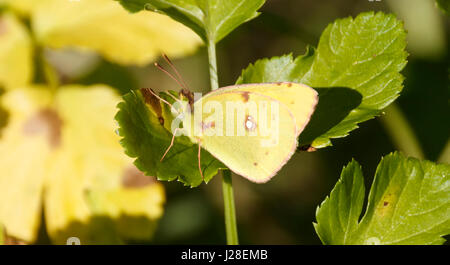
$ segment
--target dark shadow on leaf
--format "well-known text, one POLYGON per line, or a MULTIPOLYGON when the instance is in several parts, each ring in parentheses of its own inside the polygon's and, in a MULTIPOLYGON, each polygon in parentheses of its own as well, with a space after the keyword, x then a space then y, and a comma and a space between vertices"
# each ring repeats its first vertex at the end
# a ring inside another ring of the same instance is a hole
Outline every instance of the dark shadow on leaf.
POLYGON ((327 132, 342 121, 350 112, 361 104, 362 99, 362 95, 354 89, 343 87, 331 87, 327 88, 315 88, 319 95, 319 101, 315 111, 310 121, 305 129, 301 134, 299 138, 299 150, 307 150, 312 142, 318 137, 327 132))

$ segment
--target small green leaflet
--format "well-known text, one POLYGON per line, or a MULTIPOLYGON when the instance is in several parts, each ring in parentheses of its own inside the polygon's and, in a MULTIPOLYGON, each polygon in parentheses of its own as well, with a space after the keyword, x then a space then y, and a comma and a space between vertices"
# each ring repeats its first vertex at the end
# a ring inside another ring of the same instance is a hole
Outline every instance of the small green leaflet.
MULTIPOLYGON (((158 117, 145 102, 141 91, 135 90, 123 96, 124 101, 118 104, 119 111, 115 118, 118 122, 120 127, 118 133, 124 138, 120 141, 127 155, 136 159, 134 164, 148 176, 155 176, 160 180, 164 180, 168 181, 177 180, 188 186, 194 187, 202 184, 202 179, 198 167, 198 145, 192 144, 188 138, 184 136, 176 137, 172 148, 161 163, 160 160, 166 150, 169 146, 172 138, 172 134, 169 130, 172 119, 169 108, 165 105, 162 105, 163 112, 164 126, 161 125, 158 117)), ((219 169, 226 168, 224 165, 214 158, 206 151, 202 149, 201 156, 202 169, 205 182, 211 180, 217 173, 219 169)), ((161 96, 172 103, 173 99, 161 93, 161 96)))
POLYGON ((402 24, 394 15, 388 15, 381 13, 368 12, 361 14, 354 19, 350 18, 340 19, 328 26, 322 34, 317 49, 309 48, 305 55, 294 58, 290 55, 260 60, 245 69, 237 82, 237 84, 287 81, 303 83, 315 88, 319 93, 319 102, 317 109, 305 131, 300 136, 300 146, 311 145, 316 148, 322 148, 331 145, 330 139, 344 137, 351 131, 358 128, 358 123, 371 119, 380 114, 382 110, 397 98, 402 89, 403 76, 399 73, 406 64, 407 53, 405 49, 406 45, 406 34, 402 24))
POLYGON ((365 195, 364 179, 361 168, 357 162, 353 161, 346 166, 341 173, 341 177, 329 196, 324 200, 316 212, 317 223, 314 223, 315 230, 324 244, 437 244, 441 244, 446 241, 442 237, 450 233, 450 164, 438 164, 428 161, 423 161, 413 158, 407 158, 399 153, 393 153, 383 158, 378 166, 369 196, 366 210, 363 217, 359 220, 363 206, 365 195))
POLYGON ((258 16, 257 10, 264 4, 265 0, 117 0, 127 9, 132 12, 136 12, 145 9, 165 14, 189 27, 194 31, 207 43, 210 41, 217 43, 240 25, 258 16))

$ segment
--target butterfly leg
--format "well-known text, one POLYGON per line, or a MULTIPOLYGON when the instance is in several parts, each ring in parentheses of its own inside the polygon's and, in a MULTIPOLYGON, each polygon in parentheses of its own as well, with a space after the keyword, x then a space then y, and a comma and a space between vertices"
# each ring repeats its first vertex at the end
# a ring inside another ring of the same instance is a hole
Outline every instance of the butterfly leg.
POLYGON ((172 147, 173 146, 175 137, 178 130, 179 129, 181 128, 176 128, 173 133, 173 136, 171 142, 169 146, 160 160, 161 163, 162 161, 172 147))
POLYGON ((202 173, 201 164, 201 142, 199 142, 198 145, 198 165, 199 169, 202 179, 203 180, 204 180, 203 171, 202 173))

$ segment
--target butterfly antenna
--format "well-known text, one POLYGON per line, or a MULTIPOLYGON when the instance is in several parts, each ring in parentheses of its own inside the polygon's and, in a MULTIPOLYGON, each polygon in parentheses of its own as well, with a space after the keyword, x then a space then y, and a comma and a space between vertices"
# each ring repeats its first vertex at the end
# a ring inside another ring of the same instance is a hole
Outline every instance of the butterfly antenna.
MULTIPOLYGON (((181 100, 173 95, 169 92, 164 92, 164 93, 172 98, 177 102, 181 104, 182 104, 182 100, 181 100)), ((176 110, 179 115, 181 112, 177 110, 176 110)))
POLYGON ((163 67, 158 63, 156 61, 154 64, 157 68, 163 72, 176 82, 181 88, 182 88, 186 87, 176 78, 163 67))
MULTIPOLYGON (((147 91, 157 98, 164 103, 168 105, 173 109, 175 109, 172 104, 171 104, 167 101, 162 98, 158 95, 151 89, 146 89, 146 91, 147 91)), ((179 114, 178 110, 177 113, 179 114)))
POLYGON ((165 53, 164 55, 163 53, 163 57, 165 60, 174 71, 179 80, 181 81, 184 86, 182 87, 184 88, 188 90, 189 90, 187 85, 186 83, 176 68, 172 62, 165 53))

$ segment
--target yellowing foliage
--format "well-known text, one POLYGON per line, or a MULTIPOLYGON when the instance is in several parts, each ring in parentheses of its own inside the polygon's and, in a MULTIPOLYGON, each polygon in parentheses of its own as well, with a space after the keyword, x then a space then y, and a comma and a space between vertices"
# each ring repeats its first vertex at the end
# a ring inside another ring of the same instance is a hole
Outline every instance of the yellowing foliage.
POLYGON ((42 209, 44 210, 47 230, 52 241, 56 243, 65 243, 68 237, 75 236, 80 238, 83 243, 117 243, 122 238, 147 239, 153 232, 156 220, 163 214, 162 205, 165 199, 162 185, 154 181, 149 181, 139 184, 139 178, 146 178, 131 166, 131 159, 124 154, 119 143, 119 137, 114 133, 115 125, 113 119, 119 99, 109 87, 99 85, 93 87, 71 86, 62 87, 54 94, 42 87, 19 89, 6 93, 2 99, 2 104, 10 114, 10 121, 3 131, 0 143, 0 199, 0 223, 4 224, 8 234, 31 243, 36 239, 42 209), (123 229, 124 223, 136 222, 140 226, 134 228, 147 233, 128 233, 123 229), (131 175, 139 185, 130 185, 125 182, 131 175), (102 231, 96 228, 102 227, 102 231))
POLYGON ((4 14, 0 14, 0 87, 7 89, 28 84, 32 77, 33 68, 32 65, 32 44, 28 33, 25 27, 20 23, 16 17, 11 14, 8 13, 4 14))
POLYGON ((69 1, 47 0, 32 13, 33 28, 39 42, 44 46, 53 48, 74 47, 96 51, 111 61, 123 64, 134 64, 143 65, 149 63, 163 53, 167 54, 172 57, 176 57, 191 53, 201 44, 200 38, 188 28, 166 16, 147 11, 131 14, 122 8, 118 2, 110 0, 69 1))

